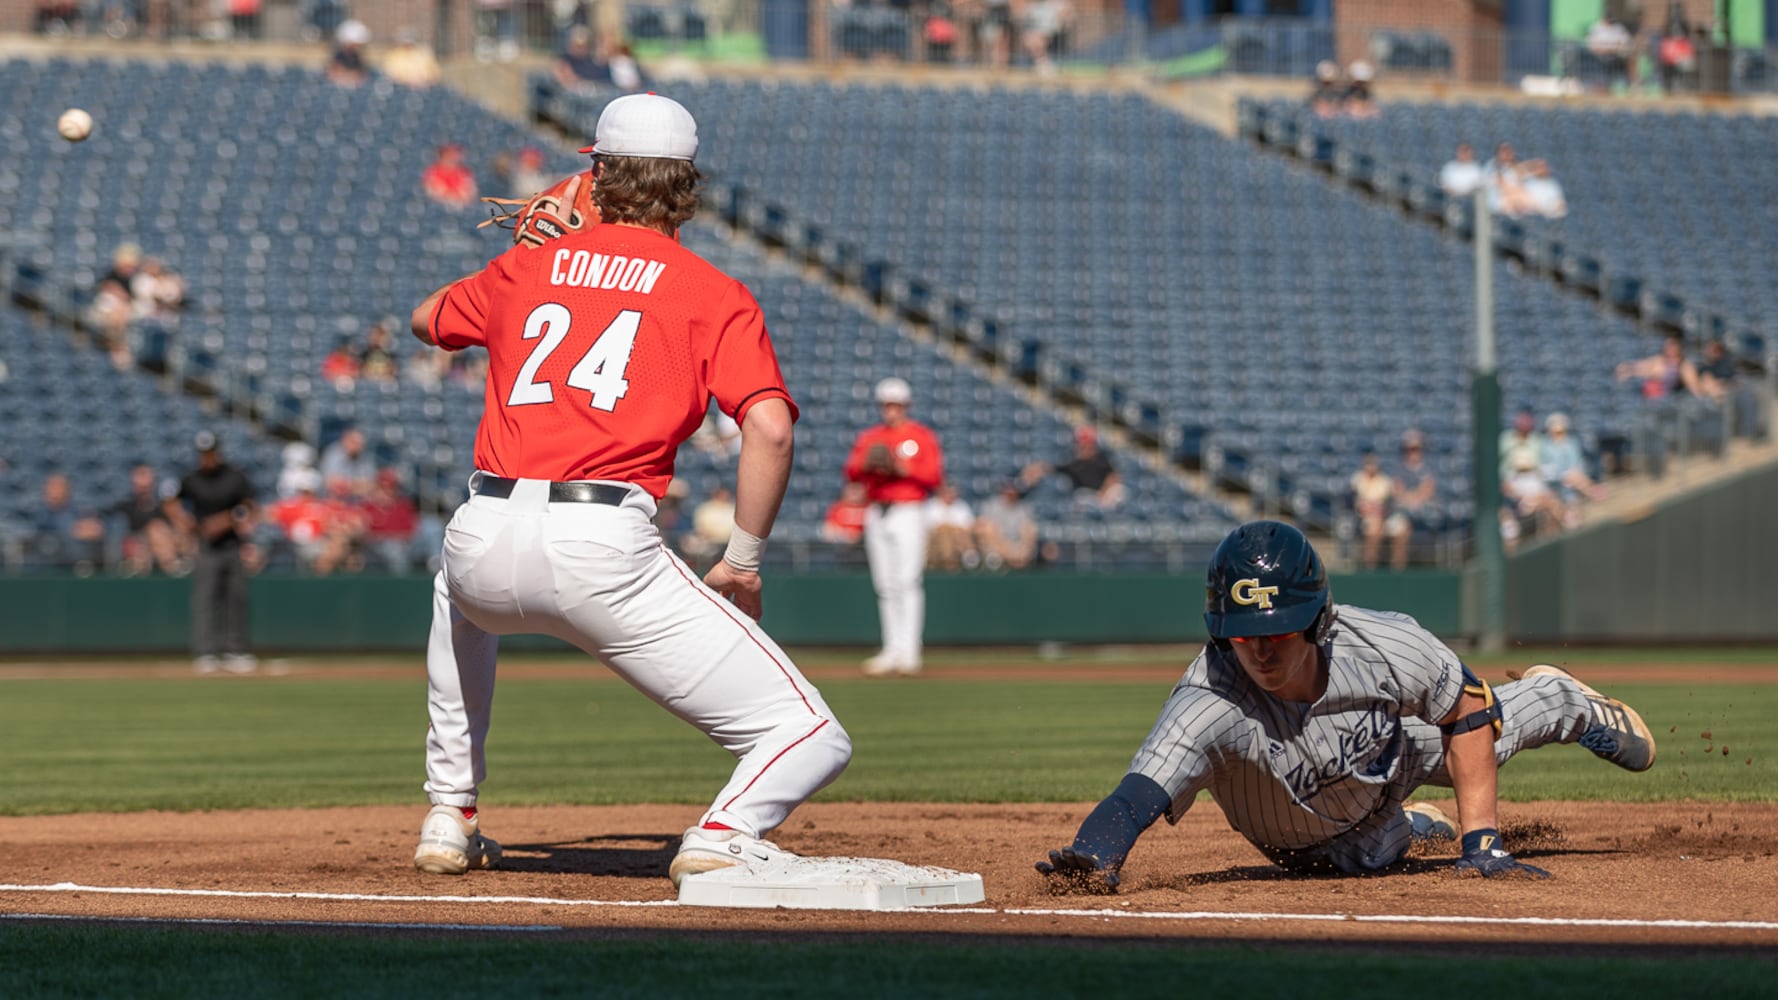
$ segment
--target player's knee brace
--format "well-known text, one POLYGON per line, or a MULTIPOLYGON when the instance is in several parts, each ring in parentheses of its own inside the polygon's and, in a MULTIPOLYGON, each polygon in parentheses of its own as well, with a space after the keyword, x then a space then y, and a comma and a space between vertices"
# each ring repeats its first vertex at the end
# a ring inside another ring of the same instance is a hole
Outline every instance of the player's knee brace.
POLYGON ((1462 667, 1464 693, 1475 695, 1483 699, 1485 707, 1439 728, 1447 737, 1460 735, 1486 725, 1492 726, 1494 737, 1497 741, 1502 733, 1503 715, 1499 702, 1487 681, 1478 678, 1466 665, 1462 667))

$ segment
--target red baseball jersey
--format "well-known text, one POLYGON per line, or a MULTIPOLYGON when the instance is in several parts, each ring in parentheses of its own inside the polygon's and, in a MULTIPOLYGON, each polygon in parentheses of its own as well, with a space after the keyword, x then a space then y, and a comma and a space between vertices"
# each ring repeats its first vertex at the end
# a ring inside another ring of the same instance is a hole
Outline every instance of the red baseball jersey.
POLYGON ((795 416, 759 306, 745 287, 664 234, 631 226, 598 225, 538 247, 516 246, 446 291, 429 322, 434 341, 450 351, 482 345, 489 351, 486 403, 474 447, 476 468, 504 477, 566 481, 599 479, 634 483, 659 499, 672 477, 677 447, 699 427, 711 398, 739 424, 753 403, 782 397, 795 416))
POLYGON ((943 460, 937 436, 929 429, 908 419, 893 428, 885 424, 875 425, 860 433, 847 460, 844 471, 847 479, 863 483, 872 502, 902 502, 925 500, 943 480, 943 460), (905 469, 905 475, 887 476, 866 472, 864 468, 866 454, 874 444, 885 444, 905 469))

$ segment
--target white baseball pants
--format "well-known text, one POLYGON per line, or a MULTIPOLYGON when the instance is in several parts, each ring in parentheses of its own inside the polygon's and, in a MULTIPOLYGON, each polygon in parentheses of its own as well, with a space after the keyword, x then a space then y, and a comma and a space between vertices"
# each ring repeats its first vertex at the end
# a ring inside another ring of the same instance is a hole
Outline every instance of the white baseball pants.
POLYGON ((912 666, 920 666, 923 649, 924 609, 923 574, 926 559, 928 534, 921 503, 907 502, 884 505, 873 504, 865 515, 864 540, 873 586, 877 596, 883 644, 882 656, 896 663, 912 666))
POLYGON ((498 635, 520 633, 553 635, 588 652, 667 710, 700 730, 739 759, 733 775, 703 817, 757 838, 780 825, 794 808, 838 776, 850 759, 850 739, 814 687, 758 625, 711 590, 665 546, 651 520, 655 504, 644 491, 635 488, 622 506, 547 502, 547 481, 519 480, 510 498, 471 496, 446 527, 442 568, 434 580, 434 613, 428 652, 429 730, 426 791, 433 804, 474 805, 486 773, 484 752, 494 690, 498 635))

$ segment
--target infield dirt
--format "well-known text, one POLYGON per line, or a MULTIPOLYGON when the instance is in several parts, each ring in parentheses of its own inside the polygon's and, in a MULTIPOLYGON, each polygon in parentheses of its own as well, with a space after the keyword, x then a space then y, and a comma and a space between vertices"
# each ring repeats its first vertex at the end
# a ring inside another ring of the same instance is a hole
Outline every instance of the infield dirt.
POLYGON ((1503 830, 1519 856, 1554 872, 1548 881, 1491 881, 1454 875, 1454 842, 1421 844, 1397 872, 1365 878, 1292 876, 1274 867, 1228 827, 1214 804, 1205 800, 1173 830, 1161 825, 1147 834, 1126 867, 1126 886, 1117 896, 1054 896, 1031 864, 1067 841, 1091 805, 998 805, 815 803, 800 808, 774 839, 802 854, 882 857, 980 872, 987 888, 986 912, 859 913, 715 910, 656 905, 560 905, 542 900, 661 903, 675 897, 664 874, 681 831, 698 816, 690 806, 510 807, 484 802, 484 829, 506 846, 503 870, 452 877, 418 873, 409 864, 422 807, 192 813, 87 814, 0 819, 8 860, 0 912, 81 916, 556 926, 600 935, 617 931, 851 932, 1334 942, 1510 943, 1591 951, 1603 946, 1725 947, 1778 953, 1778 928, 1587 925, 1571 921, 1778 922, 1778 804, 1643 804, 1548 802, 1502 804, 1503 830), (96 887, 393 897, 408 899, 197 896, 25 890, 59 883, 96 887), (1121 919, 1140 913, 1318 915, 1326 919, 1121 919), (1423 918, 1479 918, 1495 922, 1454 924, 1423 918), (1355 918, 1383 914, 1415 919, 1367 922, 1355 918), (1552 924, 1497 922, 1514 917, 1557 921, 1552 924))

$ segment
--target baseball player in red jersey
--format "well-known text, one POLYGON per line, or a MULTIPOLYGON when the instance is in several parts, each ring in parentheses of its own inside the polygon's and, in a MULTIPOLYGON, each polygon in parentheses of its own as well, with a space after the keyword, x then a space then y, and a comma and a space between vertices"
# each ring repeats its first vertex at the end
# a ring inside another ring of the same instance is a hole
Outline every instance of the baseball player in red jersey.
POLYGON ((760 310, 747 288, 678 244, 676 231, 697 210, 696 123, 678 103, 651 94, 621 97, 608 105, 597 123, 591 176, 601 223, 534 246, 515 246, 479 272, 437 290, 412 313, 414 335, 447 350, 484 346, 489 354, 485 412, 478 429, 470 497, 447 526, 428 653, 430 729, 425 787, 433 806, 425 818, 414 864, 424 871, 453 875, 498 864, 499 846, 480 834, 476 805, 493 694, 498 635, 544 633, 574 644, 737 757, 735 773, 696 826, 686 832, 668 873, 676 886, 687 875, 787 856, 763 837, 849 763, 851 741, 820 695, 755 621, 761 612, 759 560, 789 480, 796 409, 786 390, 760 310), (701 581, 666 547, 651 519, 671 477, 676 449, 699 427, 711 398, 741 426, 735 531, 726 555, 701 581))
POLYGON ((883 642, 882 650, 864 663, 864 673, 873 676, 919 673, 921 667, 924 618, 923 570, 926 559, 927 527, 922 514, 923 504, 943 480, 943 461, 938 439, 932 431, 907 417, 912 392, 904 380, 892 377, 880 381, 874 391, 884 419, 858 435, 844 468, 847 479, 863 483, 872 506, 865 518, 864 541, 874 589, 877 593, 883 642))

